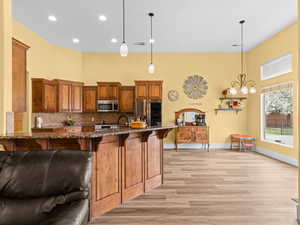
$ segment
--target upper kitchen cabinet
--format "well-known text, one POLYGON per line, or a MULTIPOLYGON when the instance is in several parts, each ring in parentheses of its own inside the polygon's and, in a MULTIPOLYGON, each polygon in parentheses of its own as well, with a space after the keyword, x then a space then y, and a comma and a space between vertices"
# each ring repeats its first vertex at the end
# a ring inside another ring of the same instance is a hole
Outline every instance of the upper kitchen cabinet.
POLYGON ((85 86, 83 89, 83 112, 96 112, 97 104, 96 106, 97 98, 97 86, 85 86))
POLYGON ((26 88, 27 80, 27 51, 30 47, 15 39, 12 39, 12 111, 15 112, 26 112, 26 100, 27 92, 26 88))
POLYGON ((46 112, 57 112, 57 86, 56 82, 50 81, 45 79, 33 78, 32 81, 32 111, 33 113, 46 112))
POLYGON ((98 88, 97 95, 98 100, 118 100, 119 96, 119 89, 121 85, 121 83, 117 82, 97 82, 98 88))
POLYGON ((83 83, 63 80, 53 80, 57 83, 58 93, 58 104, 57 102, 58 108, 58 112, 82 112, 82 108, 83 90, 83 83))
POLYGON ((135 109, 135 87, 133 86, 121 86, 120 89, 119 102, 120 108, 120 112, 125 113, 134 113, 135 109))
POLYGON ((161 100, 162 98, 162 81, 135 81, 136 91, 135 90, 136 96, 136 98, 154 99, 161 100))
POLYGON ((81 83, 73 82, 71 85, 71 111, 74 112, 82 112, 83 110, 83 85, 85 84, 81 83))
POLYGON ((149 84, 149 99, 157 99, 161 100, 162 98, 162 83, 164 82, 160 81, 150 81, 149 84))
POLYGON ((135 81, 136 94, 136 98, 148 98, 148 82, 146 81, 135 81))

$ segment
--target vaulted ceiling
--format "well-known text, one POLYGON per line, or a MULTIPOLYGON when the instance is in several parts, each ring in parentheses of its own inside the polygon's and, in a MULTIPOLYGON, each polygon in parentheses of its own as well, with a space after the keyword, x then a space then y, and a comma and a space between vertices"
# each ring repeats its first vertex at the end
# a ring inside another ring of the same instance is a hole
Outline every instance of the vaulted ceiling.
MULTIPOLYGON (((245 37, 246 49, 250 49, 297 20, 297 0, 175 0, 126 0, 126 37, 130 51, 140 52, 148 51, 149 45, 143 46, 132 45, 136 42, 148 42, 150 34, 150 21, 147 13, 154 12, 153 29, 155 41, 154 50, 160 52, 230 52, 239 51, 232 44, 239 43, 240 35, 240 28, 238 21, 246 18, 245 31, 245 37)), ((13 17, 52 43, 69 48, 83 51, 100 52, 118 52, 122 36, 122 0, 13 0, 13 17), (57 19, 56 23, 48 20, 48 15, 54 15, 57 19), (108 19, 103 23, 99 19, 99 15, 105 15, 108 19), (71 38, 77 38, 81 41, 75 45, 71 38), (111 38, 116 38, 119 43, 112 43, 111 38)))

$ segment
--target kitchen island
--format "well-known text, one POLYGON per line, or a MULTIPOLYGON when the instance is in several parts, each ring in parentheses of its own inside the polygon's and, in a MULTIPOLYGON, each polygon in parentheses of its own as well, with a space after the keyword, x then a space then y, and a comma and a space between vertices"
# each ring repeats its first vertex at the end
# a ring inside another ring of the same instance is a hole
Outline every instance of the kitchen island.
POLYGON ((139 195, 163 184, 163 140, 171 129, 177 127, 173 125, 164 125, 140 129, 122 128, 116 129, 112 129, 90 132, 58 133, 19 133, 0 135, 0 144, 8 151, 45 150, 85 150, 93 152, 93 172, 90 210, 91 214, 91 218, 98 216, 139 195))

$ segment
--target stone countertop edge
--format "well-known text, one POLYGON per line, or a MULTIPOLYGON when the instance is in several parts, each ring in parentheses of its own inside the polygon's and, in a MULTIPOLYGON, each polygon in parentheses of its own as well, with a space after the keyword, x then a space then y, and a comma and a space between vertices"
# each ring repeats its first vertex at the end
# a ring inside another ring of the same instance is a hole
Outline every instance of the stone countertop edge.
POLYGON ((177 125, 164 125, 160 126, 155 126, 146 128, 138 129, 129 128, 109 129, 101 131, 88 132, 66 133, 14 133, 10 134, 0 135, 0 140, 21 139, 64 139, 71 138, 69 139, 84 138, 96 138, 108 136, 114 136, 118 135, 134 133, 138 133, 150 131, 162 130, 169 129, 173 129, 177 127, 177 125))

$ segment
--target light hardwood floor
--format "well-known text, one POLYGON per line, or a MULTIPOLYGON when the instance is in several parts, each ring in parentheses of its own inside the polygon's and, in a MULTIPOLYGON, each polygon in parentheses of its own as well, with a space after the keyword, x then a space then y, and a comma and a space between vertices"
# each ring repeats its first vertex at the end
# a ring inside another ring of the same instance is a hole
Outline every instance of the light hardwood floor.
POLYGON ((198 225, 296 225, 296 204, 290 199, 297 196, 297 169, 293 167, 255 153, 239 152, 228 150, 212 150, 208 153, 202 150, 183 150, 178 152, 165 150, 165 184, 158 188, 124 204, 91 222, 90 224, 109 225, 198 225))

